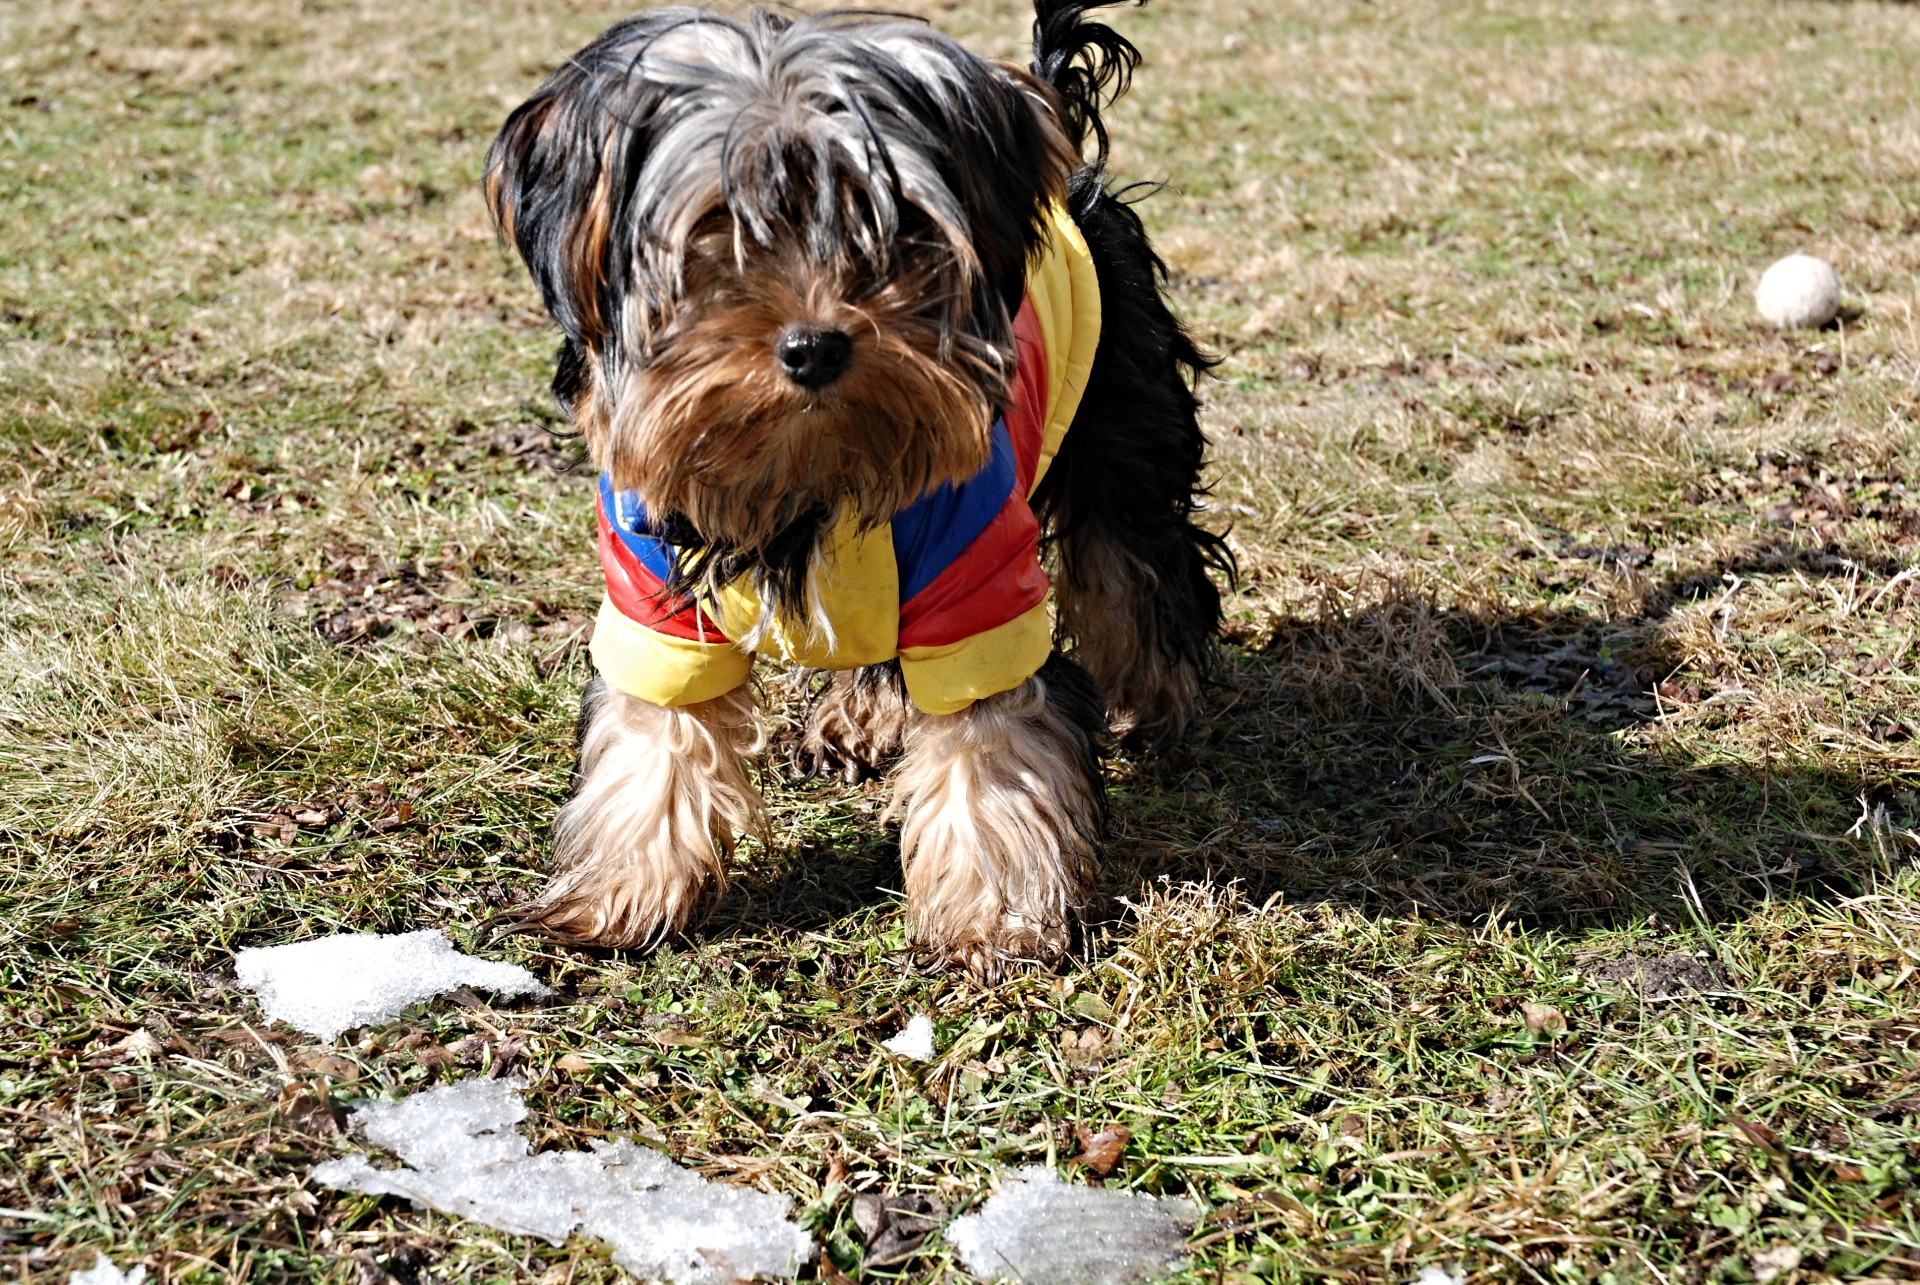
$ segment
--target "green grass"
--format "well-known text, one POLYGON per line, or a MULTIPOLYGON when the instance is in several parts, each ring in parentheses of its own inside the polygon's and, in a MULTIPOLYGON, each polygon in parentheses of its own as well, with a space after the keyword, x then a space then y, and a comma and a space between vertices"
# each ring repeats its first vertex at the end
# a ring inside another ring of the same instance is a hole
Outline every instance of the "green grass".
MULTIPOLYGON (((579 954, 480 930, 540 884, 585 665, 578 634, 597 599, 588 490, 543 393, 552 340, 521 269, 494 243, 474 188, 485 140, 544 70, 618 14, 592 5, 19 3, 0 11, 0 1153, 0 1274, 52 1283, 102 1250, 165 1281, 407 1278, 594 1282, 620 1276, 591 1242, 556 1248, 388 1202, 308 1189, 306 1169, 343 1149, 340 1108, 464 1073, 524 1075, 542 1146, 636 1135, 707 1174, 792 1195, 839 1271, 860 1276, 854 1191, 916 1192, 960 1208, 1014 1163, 1066 1163, 1080 1128, 1133 1130, 1114 1184, 1198 1199, 1193 1280, 1408 1280, 1423 1262, 1530 1283, 1920 1279, 1919 581, 1908 578, 1920 531, 1920 26, 1902 4, 1159 1, 1115 18, 1151 57, 1114 123, 1118 171, 1173 184, 1144 205, 1188 317, 1226 361, 1207 392, 1219 521, 1243 562, 1224 680, 1193 743, 1159 760, 1114 759, 1110 910, 1071 967, 981 990, 907 954, 883 791, 790 783, 779 742, 765 767, 777 842, 745 846, 730 897, 702 934, 649 958, 579 954), (429 927, 536 970, 560 992, 546 1007, 441 1002, 325 1050, 266 1024, 231 980, 233 950, 325 933, 429 927), (1777 336, 1750 309, 1758 269, 1797 247, 1833 258, 1856 310, 1841 330, 1777 336), (935 1014, 941 1057, 909 1068, 877 1046, 916 1011, 935 1014)), ((988 51, 1018 54, 1019 4, 906 4, 988 51)), ((959 1275, 937 1236, 899 1275, 959 1275)))

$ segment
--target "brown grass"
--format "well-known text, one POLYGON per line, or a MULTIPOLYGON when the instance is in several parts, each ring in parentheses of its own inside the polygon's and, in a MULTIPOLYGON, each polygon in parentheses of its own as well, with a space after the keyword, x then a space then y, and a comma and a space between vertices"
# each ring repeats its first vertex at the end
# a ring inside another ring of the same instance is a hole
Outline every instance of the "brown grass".
MULTIPOLYGON (((1911 1279, 1920 1273, 1920 1008, 1916 1008, 1920 477, 1920 29, 1900 3, 1168 0, 1114 16, 1151 59, 1113 119, 1118 173, 1172 185, 1144 202, 1187 316, 1225 360, 1206 392, 1217 474, 1213 513, 1243 562, 1224 677, 1188 747, 1108 767, 1118 832, 1101 886, 1112 906, 1064 971, 978 989, 910 955, 881 794, 764 773, 775 842, 746 844, 707 932, 647 959, 484 940, 477 926, 541 886, 568 773, 581 624, 596 596, 588 492, 543 392, 553 340, 521 271, 491 239, 475 184, 485 140, 545 70, 616 14, 599 6, 207 2, 190 13, 123 0, 28 0, 0 9, 0 934, 0 1263, 23 1280, 58 1282, 101 1249, 163 1281, 437 1279, 608 1280, 616 1271, 586 1242, 552 1248, 424 1211, 307 1189, 350 1101, 477 1072, 526 1075, 542 1146, 635 1135, 712 1175, 794 1195, 837 1271, 862 1274, 852 1195, 878 1190, 966 1206, 1009 1164, 1059 1162, 1111 1123, 1133 1132, 1112 1183, 1201 1201, 1193 1278, 1405 1281, 1425 1262, 1534 1285, 1911 1279), (429 927, 532 967, 561 992, 546 1008, 437 1004, 324 1049, 265 1024, 230 979, 234 949, 332 932, 429 927), (1851 308, 1840 328, 1782 336, 1752 315, 1757 272, 1794 248, 1834 260, 1851 308), (941 1056, 915 1071, 878 1049, 915 1012, 935 1016, 941 1056)), ((1017 2, 906 4, 991 53, 1016 55, 1028 20, 1017 2)), ((958 1273, 935 1235, 899 1274, 958 1273)))

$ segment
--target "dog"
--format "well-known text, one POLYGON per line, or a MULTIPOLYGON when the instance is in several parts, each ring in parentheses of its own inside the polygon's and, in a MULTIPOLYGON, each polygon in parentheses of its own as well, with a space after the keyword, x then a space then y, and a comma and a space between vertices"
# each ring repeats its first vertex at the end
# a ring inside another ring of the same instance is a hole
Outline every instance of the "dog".
POLYGON ((749 672, 756 653, 820 671, 802 745, 812 767, 854 777, 892 771, 911 940, 987 981, 1019 963, 1056 964, 1092 897, 1107 816, 1099 755, 1110 732, 1158 748, 1187 730, 1210 669, 1232 560, 1222 537, 1197 526, 1204 447, 1194 386, 1210 364, 1163 297, 1166 274, 1129 199, 1108 182, 1105 110, 1130 84, 1139 50, 1086 13, 1121 1, 1036 0, 1032 66, 990 62, 911 18, 865 13, 724 16, 691 8, 655 9, 614 25, 570 59, 509 117, 487 154, 483 190, 502 238, 519 252, 563 337, 551 389, 599 468, 598 543, 607 585, 591 648, 597 674, 582 698, 576 787, 555 821, 554 876, 522 920, 565 942, 645 948, 695 923, 717 898, 736 837, 762 816, 748 761, 763 743, 749 672))

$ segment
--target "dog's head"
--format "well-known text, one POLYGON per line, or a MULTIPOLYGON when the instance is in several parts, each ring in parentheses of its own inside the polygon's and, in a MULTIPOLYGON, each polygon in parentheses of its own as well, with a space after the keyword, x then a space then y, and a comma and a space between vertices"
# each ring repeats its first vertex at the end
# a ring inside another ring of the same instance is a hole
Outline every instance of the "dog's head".
POLYGON ((793 19, 757 12, 742 22, 687 8, 649 12, 609 29, 568 62, 510 117, 486 158, 486 194, 499 225, 527 262, 548 309, 566 335, 554 389, 618 489, 635 489, 652 512, 682 516, 700 536, 751 556, 771 548, 792 525, 850 506, 862 522, 876 525, 940 482, 968 478, 984 464, 1013 363, 1012 319, 1046 202, 1062 197, 1076 157, 1051 90, 1025 72, 984 60, 911 20, 848 14, 793 19))

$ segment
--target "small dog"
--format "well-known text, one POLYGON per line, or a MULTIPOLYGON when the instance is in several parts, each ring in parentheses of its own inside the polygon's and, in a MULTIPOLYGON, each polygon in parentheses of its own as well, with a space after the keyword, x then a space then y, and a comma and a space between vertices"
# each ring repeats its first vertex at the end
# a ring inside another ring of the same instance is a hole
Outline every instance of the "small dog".
POLYGON ((1127 40, 1083 14, 1120 0, 1037 0, 1031 68, 986 61, 914 20, 845 11, 806 17, 661 9, 618 23, 578 53, 509 118, 487 154, 484 191, 503 237, 519 250, 563 339, 552 389, 600 468, 599 547, 608 587, 591 647, 598 674, 582 698, 577 789, 556 820, 556 873, 527 922, 580 944, 644 947, 688 926, 712 904, 737 832, 756 822, 762 805, 746 764, 762 742, 748 675, 756 652, 826 672, 802 744, 814 767, 856 776, 893 768, 912 939, 986 979, 1016 961, 1057 962, 1091 896, 1106 814, 1097 750, 1109 727, 1151 747, 1177 739, 1192 719, 1222 613, 1213 573, 1233 575, 1224 540, 1194 525, 1204 447, 1192 385, 1209 364, 1162 298, 1163 269, 1136 214, 1108 184, 1102 109, 1125 90, 1141 55, 1127 40))

